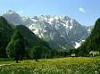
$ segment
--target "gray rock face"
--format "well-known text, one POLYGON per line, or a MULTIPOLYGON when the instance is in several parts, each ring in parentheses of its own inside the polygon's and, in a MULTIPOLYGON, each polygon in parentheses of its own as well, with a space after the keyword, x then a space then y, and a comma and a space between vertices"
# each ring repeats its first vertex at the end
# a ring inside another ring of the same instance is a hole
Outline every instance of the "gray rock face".
POLYGON ((33 18, 32 19, 33 23, 28 27, 37 35, 41 38, 47 41, 51 44, 51 46, 55 47, 59 47, 66 46, 64 47, 68 46, 75 47, 76 43, 74 42, 79 42, 83 40, 84 40, 89 36, 90 32, 88 31, 89 27, 83 26, 76 21, 77 20, 72 19, 67 16, 41 16, 33 18))
POLYGON ((19 16, 21 15, 19 15, 15 12, 11 10, 10 10, 4 14, 3 13, 3 17, 5 17, 10 24, 21 25, 24 23, 21 17, 19 16))
POLYGON ((84 40, 90 35, 91 29, 90 27, 86 26, 84 26, 79 23, 75 20, 67 16, 48 16, 50 15, 46 16, 43 15, 39 16, 35 16, 31 18, 29 17, 22 17, 17 14, 17 13, 11 11, 3 15, 9 22, 14 24, 17 25, 21 24, 25 25, 33 32, 42 39, 49 42, 51 46, 51 47, 56 48, 62 49, 66 50, 66 46, 68 51, 69 50, 68 47, 74 47, 76 46, 76 42, 79 43, 83 40, 84 40))

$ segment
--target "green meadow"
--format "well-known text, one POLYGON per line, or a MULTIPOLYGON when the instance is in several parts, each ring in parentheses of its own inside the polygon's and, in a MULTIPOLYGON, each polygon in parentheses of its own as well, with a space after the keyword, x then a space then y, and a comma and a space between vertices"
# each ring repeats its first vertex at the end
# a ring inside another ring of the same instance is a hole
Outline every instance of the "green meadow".
POLYGON ((67 58, 62 58, 46 59, 41 59, 37 62, 33 60, 29 60, 19 61, 18 65, 17 63, 16 65, 15 61, 9 60, 5 60, 7 61, 0 60, 0 74, 100 74, 100 57, 65 57, 67 58))

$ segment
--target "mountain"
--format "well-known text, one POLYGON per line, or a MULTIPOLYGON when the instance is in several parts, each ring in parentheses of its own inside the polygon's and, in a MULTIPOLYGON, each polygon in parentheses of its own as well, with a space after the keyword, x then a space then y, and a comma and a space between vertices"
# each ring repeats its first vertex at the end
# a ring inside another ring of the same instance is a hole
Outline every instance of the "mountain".
POLYGON ((48 49, 49 52, 51 49, 49 45, 46 41, 44 41, 34 34, 33 32, 23 25, 17 25, 15 29, 15 30, 19 31, 19 33, 23 36, 25 41, 25 45, 27 56, 27 57, 32 58, 32 52, 34 49, 33 48, 37 46, 39 46, 44 47, 48 49))
POLYGON ((86 55, 90 53, 88 52, 95 51, 99 51, 100 53, 100 17, 96 22, 94 27, 90 35, 86 40, 81 46, 82 47, 77 48, 80 50, 79 54, 83 56, 87 56, 86 55))
POLYGON ((5 17, 7 21, 11 24, 18 25, 22 25, 23 23, 23 21, 21 17, 20 18, 20 14, 19 16, 15 11, 10 10, 8 11, 4 14, 3 13, 3 17, 5 17))
POLYGON ((38 39, 38 35, 37 37, 33 32, 23 25, 17 25, 16 27, 16 31, 17 29, 24 38, 26 42, 26 46, 31 47, 29 48, 40 45, 49 47, 49 45, 47 45, 48 43, 39 38, 38 39))
POLYGON ((85 40, 89 35, 91 31, 91 28, 89 27, 84 26, 79 23, 75 20, 70 18, 67 16, 45 16, 41 15, 43 16, 36 16, 30 19, 33 21, 31 25, 28 25, 29 29, 30 29, 38 36, 42 39, 48 41, 50 43, 51 47, 55 48, 60 49, 66 50, 66 47, 68 51, 70 48, 75 48, 73 47, 77 48, 80 47, 76 44, 79 43, 85 40))
POLYGON ((47 15, 35 16, 31 18, 29 17, 22 17, 15 12, 10 10, 11 11, 9 11, 2 15, 11 23, 17 25, 24 25, 26 26, 34 33, 40 38, 48 42, 49 42, 50 46, 57 49, 66 50, 66 49, 68 50, 72 48, 77 48, 81 45, 80 43, 86 39, 90 34, 91 32, 91 28, 87 26, 84 26, 79 23, 75 20, 67 16, 51 16, 47 15))
POLYGON ((33 47, 40 46, 44 48, 48 49, 49 52, 51 48, 50 48, 49 44, 45 41, 41 39, 33 33, 33 32, 23 25, 18 25, 14 26, 14 25, 8 23, 6 19, 4 17, 0 16, 0 57, 7 57, 6 54, 6 48, 12 37, 12 36, 15 32, 16 29, 19 33, 20 31, 20 33, 23 37, 25 40, 25 44, 26 54, 27 52, 26 56, 30 58, 32 57, 32 51, 34 50, 33 47))
POLYGON ((6 47, 10 40, 11 36, 13 33, 13 29, 10 25, 6 20, 6 19, 1 16, 0 17, 0 57, 6 57, 6 47))

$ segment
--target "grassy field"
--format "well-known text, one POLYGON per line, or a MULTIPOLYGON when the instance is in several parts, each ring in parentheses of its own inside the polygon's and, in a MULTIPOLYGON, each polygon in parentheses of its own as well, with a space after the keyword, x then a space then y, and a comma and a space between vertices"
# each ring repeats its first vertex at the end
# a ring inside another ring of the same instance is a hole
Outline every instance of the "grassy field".
POLYGON ((7 60, 5 61, 1 60, 0 63, 0 74, 100 74, 100 57, 66 57, 68 58, 63 58, 47 59, 42 59, 38 61, 40 62, 36 62, 33 60, 29 60, 19 61, 19 64, 17 64, 13 61, 9 61, 7 60))

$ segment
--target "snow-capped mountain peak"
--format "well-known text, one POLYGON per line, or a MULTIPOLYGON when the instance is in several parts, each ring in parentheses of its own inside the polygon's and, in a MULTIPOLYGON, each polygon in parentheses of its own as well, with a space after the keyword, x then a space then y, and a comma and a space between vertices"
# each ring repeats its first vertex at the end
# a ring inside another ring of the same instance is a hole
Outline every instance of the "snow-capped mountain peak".
POLYGON ((62 45, 63 46, 69 45, 70 46, 75 47, 76 45, 76 41, 77 43, 81 41, 81 40, 85 40, 88 36, 89 34, 88 29, 83 26, 74 19, 69 18, 71 17, 65 16, 45 16, 41 15, 43 16, 38 16, 34 18, 32 18, 33 23, 30 25, 29 24, 29 29, 33 31, 36 35, 45 40, 49 42, 50 42, 51 46, 54 46, 51 44, 55 44, 54 48, 56 46, 58 47, 62 45))
POLYGON ((79 23, 74 19, 71 18, 67 16, 61 16, 63 15, 58 16, 60 15, 52 16, 48 15, 34 16, 30 18, 31 17, 22 17, 18 14, 17 13, 10 10, 11 11, 7 11, 9 12, 2 15, 11 23, 17 25, 25 25, 34 33, 41 38, 46 41, 48 41, 51 46, 52 47, 62 49, 63 46, 64 48, 68 46, 77 48, 77 44, 79 47, 79 44, 77 43, 79 43, 83 40, 85 40, 89 35, 91 30, 92 29, 86 26, 84 26, 79 23))

